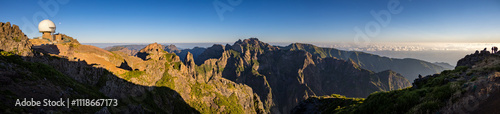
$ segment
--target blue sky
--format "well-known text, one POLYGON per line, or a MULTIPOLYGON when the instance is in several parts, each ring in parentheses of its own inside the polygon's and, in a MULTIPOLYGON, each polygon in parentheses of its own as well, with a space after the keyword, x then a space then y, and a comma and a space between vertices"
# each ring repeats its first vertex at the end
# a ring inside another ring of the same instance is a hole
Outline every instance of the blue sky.
MULTIPOLYGON (((265 42, 303 42, 308 43, 323 42, 355 42, 357 33, 353 30, 356 26, 366 33, 365 27, 371 22, 381 25, 370 13, 372 10, 376 12, 388 11, 388 3, 399 2, 400 13, 390 13, 391 19, 386 26, 382 26, 378 29, 372 26, 368 27, 374 33, 366 39, 372 42, 500 42, 500 1, 472 0, 373 0, 366 1, 355 0, 243 0, 239 3, 230 3, 226 0, 152 0, 136 1, 130 0, 120 1, 116 0, 110 1, 86 0, 39 0, 28 1, 12 0, 0 0, 0 21, 19 25, 29 38, 42 35, 37 32, 38 22, 44 19, 44 15, 55 23, 57 27, 56 31, 73 37, 84 43, 149 43, 153 42, 166 43, 232 42, 251 37, 256 37, 265 42), (234 10, 223 12, 222 17, 218 15, 214 2, 218 2, 234 10), (50 10, 43 10, 47 3, 50 10)), ((386 16, 381 16, 384 21, 386 16)))

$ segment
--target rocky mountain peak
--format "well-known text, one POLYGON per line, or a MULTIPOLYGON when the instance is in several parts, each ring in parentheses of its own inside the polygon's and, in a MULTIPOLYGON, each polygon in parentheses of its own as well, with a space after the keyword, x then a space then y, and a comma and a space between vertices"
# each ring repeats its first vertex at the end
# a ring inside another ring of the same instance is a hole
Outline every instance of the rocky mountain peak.
POLYGON ((184 63, 184 66, 185 64, 188 70, 188 72, 194 72, 196 66, 195 62, 193 58, 193 55, 189 52, 187 52, 184 63))
POLYGON ((196 64, 200 65, 201 64, 206 60, 212 58, 220 58, 225 49, 225 46, 224 46, 220 44, 214 44, 213 46, 206 49, 203 53, 198 56, 199 57, 195 59, 196 64))
POLYGON ((140 52, 148 52, 146 53, 157 52, 164 51, 163 48, 163 46, 162 45, 155 42, 155 43, 150 44, 148 45, 144 48, 139 51, 140 52))
POLYGON ((179 53, 182 51, 175 46, 176 45, 171 44, 167 46, 163 49, 166 51, 170 53, 179 53))
POLYGON ((4 23, 0 22, 0 50, 6 51, 13 52, 22 56, 24 56, 33 55, 31 51, 31 47, 32 45, 28 38, 19 28, 20 27, 16 25, 12 25, 8 22, 4 23))
POLYGON ((492 54, 488 51, 485 50, 481 51, 476 51, 475 53, 467 55, 463 58, 458 61, 456 67, 463 66, 465 66, 470 67, 483 60, 487 57, 490 56, 495 55, 499 55, 497 54, 492 54))
POLYGON ((267 43, 265 43, 261 41, 257 38, 250 38, 248 39, 244 39, 243 41, 239 40, 234 43, 232 47, 232 49, 238 52, 243 53, 248 50, 256 52, 258 52, 262 53, 264 51, 268 51, 275 50, 279 49, 279 48, 272 46, 267 43))
POLYGON ((242 40, 244 41, 240 40, 236 41, 233 45, 233 46, 236 45, 240 45, 245 46, 250 45, 255 46, 253 45, 258 46, 266 46, 266 47, 270 44, 265 43, 261 41, 257 38, 250 38, 246 39, 242 40))
POLYGON ((317 47, 311 44, 297 43, 293 43, 291 44, 288 46, 286 46, 292 49, 299 49, 308 48, 313 47, 311 48, 315 47, 317 47))
POLYGON ((257 38, 248 38, 250 39, 245 39, 244 38, 243 43, 250 44, 257 44, 264 43, 262 42, 257 38))
POLYGON ((163 46, 162 45, 155 42, 155 43, 150 44, 144 48, 139 51, 136 55, 138 57, 144 60, 148 60, 152 58, 159 59, 164 53, 168 53, 163 50, 163 46), (150 55, 154 56, 155 57, 151 57, 150 55))

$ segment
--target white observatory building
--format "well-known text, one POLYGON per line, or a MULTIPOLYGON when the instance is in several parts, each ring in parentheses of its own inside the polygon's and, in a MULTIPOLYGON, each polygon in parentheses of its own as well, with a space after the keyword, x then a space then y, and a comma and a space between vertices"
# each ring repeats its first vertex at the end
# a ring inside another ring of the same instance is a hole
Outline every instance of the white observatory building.
POLYGON ((56 35, 52 34, 55 33, 56 28, 55 24, 51 21, 47 19, 42 21, 41 21, 38 26, 39 32, 42 33, 43 33, 42 38, 45 39, 46 39, 52 42, 57 42, 62 40, 62 36, 59 34, 54 34, 56 35))
POLYGON ((53 40, 52 33, 54 33, 56 28, 55 24, 52 21, 48 20, 44 20, 40 22, 38 26, 39 32, 42 33, 43 33, 42 39, 43 38, 45 38, 53 40))

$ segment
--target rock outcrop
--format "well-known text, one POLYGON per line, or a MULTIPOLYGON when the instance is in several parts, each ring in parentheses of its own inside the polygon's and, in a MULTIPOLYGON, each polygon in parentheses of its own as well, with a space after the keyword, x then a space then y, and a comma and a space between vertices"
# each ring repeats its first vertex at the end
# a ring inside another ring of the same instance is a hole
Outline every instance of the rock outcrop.
POLYGON ((138 57, 144 60, 148 60, 153 58, 154 59, 160 59, 158 58, 166 52, 163 50, 163 46, 157 43, 152 43, 154 44, 150 44, 144 48, 139 51, 136 55, 138 57), (157 55, 155 56, 148 56, 150 55, 157 55))
POLYGON ((195 59, 195 63, 198 65, 202 64, 208 59, 212 58, 216 59, 221 57, 223 52, 225 51, 224 46, 223 46, 219 44, 214 44, 213 46, 208 48, 195 59))
POLYGON ((456 67, 462 66, 471 67, 475 65, 481 61, 483 61, 486 57, 491 56, 493 56, 493 54, 491 54, 487 51, 481 51, 479 54, 478 51, 475 52, 477 53, 467 55, 463 58, 461 59, 457 62, 457 66, 456 67))
POLYGON ((32 51, 31 47, 32 45, 29 41, 28 37, 19 29, 19 26, 15 25, 11 25, 10 22, 5 22, 7 23, 0 22, 0 50, 1 50, 14 53, 23 56, 28 56, 33 54, 32 51))

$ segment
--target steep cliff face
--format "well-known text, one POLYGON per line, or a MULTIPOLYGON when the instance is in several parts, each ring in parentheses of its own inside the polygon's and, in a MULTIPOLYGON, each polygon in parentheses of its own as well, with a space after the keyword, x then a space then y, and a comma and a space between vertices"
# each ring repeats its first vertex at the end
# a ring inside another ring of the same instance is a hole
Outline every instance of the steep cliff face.
POLYGON ((221 57, 223 52, 225 51, 224 46, 223 46, 219 44, 214 44, 213 46, 208 48, 195 59, 195 63, 198 65, 203 64, 205 60, 209 59, 214 58, 216 59, 221 57))
POLYGON ((199 47, 195 47, 191 49, 183 49, 178 53, 175 54, 177 55, 182 58, 180 58, 183 62, 185 59, 185 57, 188 52, 192 54, 193 56, 193 58, 198 58, 198 56, 202 54, 206 49, 206 48, 199 47))
MULTIPOLYGON (((327 95, 335 93, 341 94, 353 97, 366 97, 371 93, 377 91, 384 91, 394 89, 400 89, 410 86, 409 82, 398 74, 389 71, 376 74, 368 70, 361 69, 355 62, 341 60, 334 58, 320 58, 308 52, 299 50, 283 50, 262 42, 255 38, 237 41, 232 45, 227 45, 224 47, 217 45, 213 48, 208 48, 200 57, 204 55, 210 55, 206 58, 215 58, 220 57, 213 63, 221 63, 216 65, 223 66, 221 76, 235 82, 245 84, 253 88, 255 93, 259 95, 261 100, 263 100, 265 109, 273 113, 288 113, 299 102, 312 96, 321 95, 327 95)), ((204 62, 206 64, 215 59, 208 59, 204 62)))
POLYGON ((496 113, 500 112, 498 108, 500 99, 498 96, 500 95, 500 55, 496 54, 491 54, 487 52, 476 53, 466 56, 458 61, 457 66, 454 70, 447 70, 440 73, 419 78, 414 80, 413 87, 405 89, 386 92, 377 92, 372 94, 365 99, 357 99, 342 97, 334 97, 328 96, 311 98, 302 102, 292 110, 292 113, 496 113))

